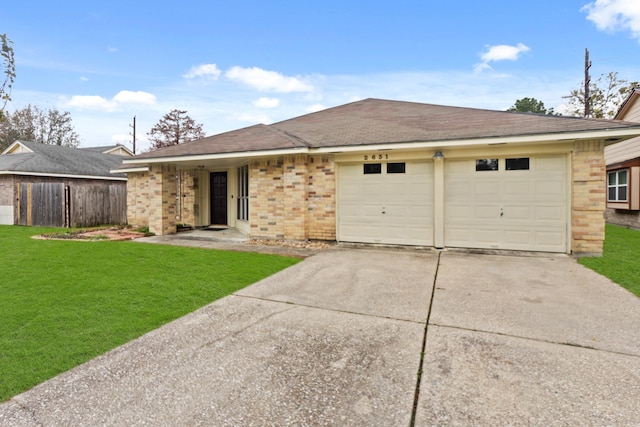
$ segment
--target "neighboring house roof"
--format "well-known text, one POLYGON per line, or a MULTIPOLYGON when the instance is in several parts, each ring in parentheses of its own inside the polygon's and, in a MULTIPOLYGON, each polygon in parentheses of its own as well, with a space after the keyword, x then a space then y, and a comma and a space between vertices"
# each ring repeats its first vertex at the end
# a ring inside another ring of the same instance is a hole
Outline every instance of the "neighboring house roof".
POLYGON ((123 157, 100 153, 87 150, 23 141, 16 141, 0 154, 0 174, 54 176, 120 180, 127 179, 125 174, 111 174, 111 170, 116 168, 122 163, 123 157))
POLYGON ((626 128, 637 128, 635 134, 640 134, 640 125, 617 121, 487 110, 375 99, 366 99, 268 125, 257 125, 142 154, 132 159, 125 159, 124 164, 142 163, 146 160, 213 154, 258 152, 287 149, 319 149, 360 147, 372 145, 425 142, 443 143, 449 141, 488 140, 493 139, 537 137, 541 135, 552 135, 556 138, 575 138, 578 133, 618 130, 617 134, 623 134, 626 128))
MULTIPOLYGON (((640 88, 635 88, 628 96, 623 102, 620 107, 613 120, 628 120, 630 119, 625 118, 630 111, 638 101, 640 98, 640 88)), ((629 120, 631 121, 635 121, 637 120, 629 120)))
POLYGON ((106 154, 118 155, 123 156, 129 157, 133 157, 134 153, 125 146, 121 144, 114 145, 107 146, 89 147, 80 147, 80 149, 90 151, 106 154))
MULTIPOLYGON (((615 167, 620 166, 626 162, 640 160, 640 137, 630 139, 605 147, 605 159, 608 167, 615 167)), ((623 103, 615 116, 614 120, 624 120, 628 122, 640 122, 640 88, 634 89, 623 103)))

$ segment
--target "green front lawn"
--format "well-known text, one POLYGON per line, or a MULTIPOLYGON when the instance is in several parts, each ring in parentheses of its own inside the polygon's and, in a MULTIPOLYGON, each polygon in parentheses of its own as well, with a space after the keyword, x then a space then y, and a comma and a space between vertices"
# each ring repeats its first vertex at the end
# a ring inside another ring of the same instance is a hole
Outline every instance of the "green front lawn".
POLYGON ((97 241, 93 242, 34 240, 30 236, 59 230, 32 227, 0 226, 0 402, 33 386, 211 302, 296 263, 300 259, 252 253, 206 250, 195 248, 128 242, 97 241))
POLYGON ((583 265, 607 277, 640 297, 640 231, 612 225, 607 225, 603 256, 597 257, 582 258, 578 261, 583 265))

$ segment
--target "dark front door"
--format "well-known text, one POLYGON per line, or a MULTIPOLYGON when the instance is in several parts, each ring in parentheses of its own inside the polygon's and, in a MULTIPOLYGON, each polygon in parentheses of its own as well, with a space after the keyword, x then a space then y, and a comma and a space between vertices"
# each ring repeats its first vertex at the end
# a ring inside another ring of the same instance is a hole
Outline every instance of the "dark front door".
POLYGON ((212 172, 210 175, 210 187, 211 209, 211 224, 222 225, 227 225, 227 172, 212 172))

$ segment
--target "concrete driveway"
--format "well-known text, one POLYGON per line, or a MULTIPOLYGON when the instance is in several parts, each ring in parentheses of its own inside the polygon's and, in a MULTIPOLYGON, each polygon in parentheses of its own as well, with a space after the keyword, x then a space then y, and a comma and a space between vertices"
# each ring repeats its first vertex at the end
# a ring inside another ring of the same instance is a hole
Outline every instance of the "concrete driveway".
POLYGON ((318 253, 297 265, 197 311, 0 404, 0 426, 149 425, 276 426, 293 425, 370 426, 495 425, 640 425, 640 299, 565 256, 525 257, 405 250, 335 249, 318 253))

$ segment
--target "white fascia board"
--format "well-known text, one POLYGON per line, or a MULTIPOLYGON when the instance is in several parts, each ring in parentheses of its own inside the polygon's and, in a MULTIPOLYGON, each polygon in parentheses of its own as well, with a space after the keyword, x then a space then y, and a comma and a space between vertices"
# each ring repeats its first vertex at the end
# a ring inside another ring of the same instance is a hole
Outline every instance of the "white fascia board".
POLYGON ((640 135, 640 127, 636 128, 631 128, 608 130, 603 130, 584 132, 578 132, 515 136, 503 137, 494 137, 470 139, 442 140, 379 144, 352 146, 344 146, 326 147, 313 149, 313 153, 322 153, 353 152, 377 150, 382 151, 389 150, 416 149, 422 148, 433 149, 490 145, 517 144, 534 144, 538 143, 551 144, 561 142, 571 142, 579 140, 621 138, 620 140, 610 142, 613 143, 640 135))
POLYGON ((141 167, 122 168, 120 169, 110 170, 110 173, 129 173, 144 172, 148 172, 149 168, 145 166, 141 167))
POLYGON ((273 150, 268 150, 244 152, 239 152, 216 154, 210 154, 153 158, 137 159, 123 159, 123 165, 136 164, 167 163, 177 163, 195 161, 215 160, 234 159, 234 158, 243 159, 253 157, 258 157, 282 155, 299 154, 307 153, 311 150, 309 148, 303 147, 305 148, 273 150))
POLYGON ((0 171, 0 175, 8 175, 31 176, 56 177, 57 178, 67 178, 90 179, 100 180, 121 181, 127 181, 127 177, 112 177, 98 176, 76 175, 65 174, 47 173, 36 172, 14 171, 0 171))

